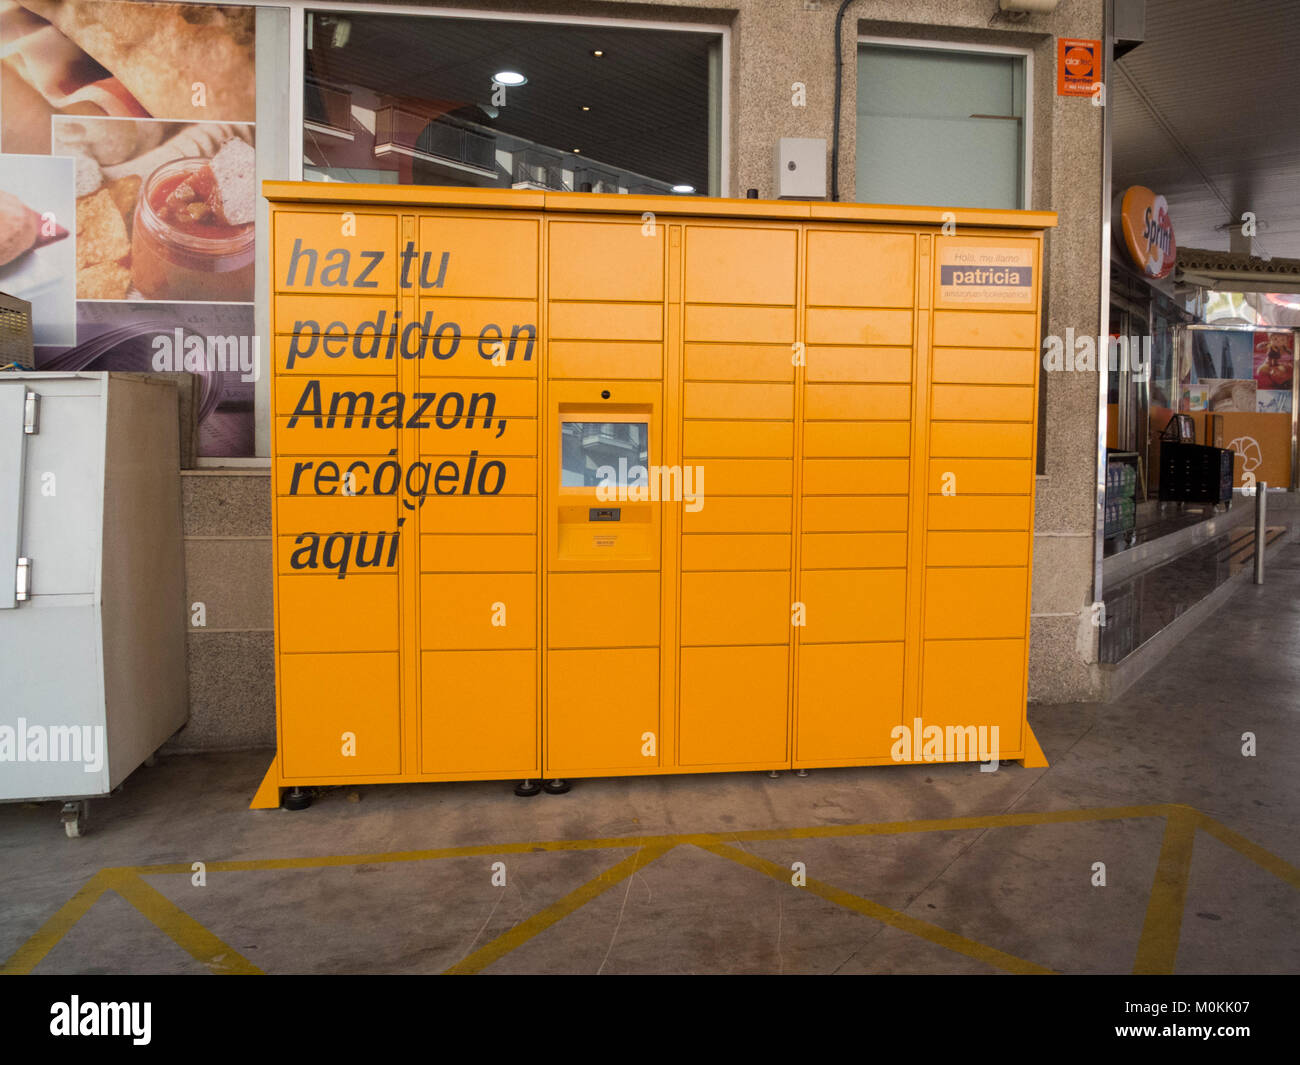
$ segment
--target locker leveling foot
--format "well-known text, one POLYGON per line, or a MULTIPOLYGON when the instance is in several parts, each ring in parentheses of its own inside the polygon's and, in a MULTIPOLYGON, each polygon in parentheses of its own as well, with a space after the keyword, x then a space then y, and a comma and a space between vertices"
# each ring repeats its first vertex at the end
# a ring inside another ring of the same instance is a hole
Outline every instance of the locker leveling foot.
POLYGON ((281 804, 284 809, 292 811, 300 811, 309 808, 313 802, 313 797, 309 789, 298 787, 294 787, 287 790, 283 795, 281 804))

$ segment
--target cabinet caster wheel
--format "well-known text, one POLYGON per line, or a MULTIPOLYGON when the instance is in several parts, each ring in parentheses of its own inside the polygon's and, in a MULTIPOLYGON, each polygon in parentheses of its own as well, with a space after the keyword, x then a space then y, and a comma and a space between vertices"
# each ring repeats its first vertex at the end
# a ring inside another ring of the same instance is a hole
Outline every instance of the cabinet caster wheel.
POLYGON ((299 787, 295 787, 287 790, 282 796, 281 807, 286 810, 293 811, 301 811, 310 807, 314 797, 309 789, 299 787))
POLYGON ((558 779, 543 782, 542 787, 548 794, 555 795, 563 794, 569 792, 572 786, 569 781, 558 779))
POLYGON ((64 802, 59 819, 63 822, 66 837, 71 838, 78 838, 85 835, 89 812, 89 804, 88 800, 64 802))
POLYGON ((514 795, 521 797, 532 797, 538 795, 541 791, 541 785, 531 780, 522 780, 514 787, 514 795))

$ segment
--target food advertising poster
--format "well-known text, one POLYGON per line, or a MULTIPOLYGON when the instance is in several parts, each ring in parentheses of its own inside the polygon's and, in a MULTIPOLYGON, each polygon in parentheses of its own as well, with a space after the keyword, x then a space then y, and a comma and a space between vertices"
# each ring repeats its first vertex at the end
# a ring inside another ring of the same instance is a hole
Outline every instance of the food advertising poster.
POLYGON ((1256 331, 1253 338, 1253 376, 1259 390, 1266 392, 1284 391, 1289 395, 1293 386, 1295 347, 1295 335, 1291 332, 1256 331))
POLYGON ((259 371, 254 319, 255 216, 258 199, 255 176, 254 8, 98 0, 0 0, 0 290, 31 301, 37 370, 187 370, 198 376, 200 456, 242 457, 254 454, 253 386, 259 371))

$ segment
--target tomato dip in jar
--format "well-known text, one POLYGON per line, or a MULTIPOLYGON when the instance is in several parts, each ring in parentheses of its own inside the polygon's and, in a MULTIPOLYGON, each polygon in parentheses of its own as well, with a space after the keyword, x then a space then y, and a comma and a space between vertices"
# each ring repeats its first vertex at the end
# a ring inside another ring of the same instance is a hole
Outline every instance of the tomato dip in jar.
POLYGON ((137 203, 132 236, 132 277, 136 288, 148 299, 187 301, 245 302, 254 299, 254 224, 228 225, 220 210, 220 193, 207 159, 176 159, 157 168, 143 183, 137 203))

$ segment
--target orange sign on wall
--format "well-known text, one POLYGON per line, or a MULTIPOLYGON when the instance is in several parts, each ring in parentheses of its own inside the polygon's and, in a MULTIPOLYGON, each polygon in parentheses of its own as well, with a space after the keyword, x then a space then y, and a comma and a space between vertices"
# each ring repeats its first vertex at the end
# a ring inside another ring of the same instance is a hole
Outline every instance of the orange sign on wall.
POLYGON ((1058 38, 1058 95, 1071 96, 1092 96, 1096 85, 1102 81, 1101 40, 1058 38))

